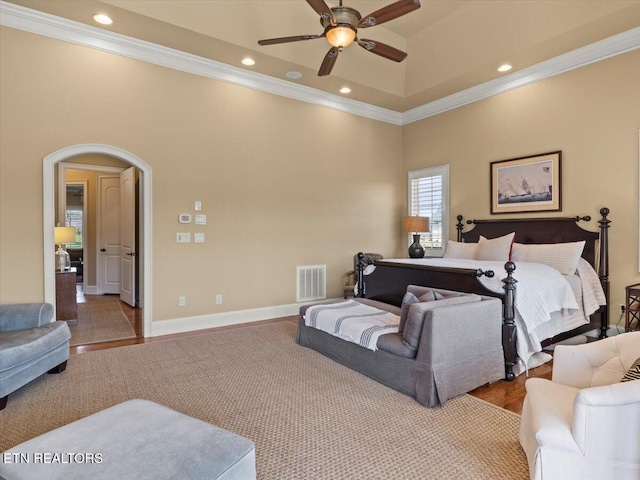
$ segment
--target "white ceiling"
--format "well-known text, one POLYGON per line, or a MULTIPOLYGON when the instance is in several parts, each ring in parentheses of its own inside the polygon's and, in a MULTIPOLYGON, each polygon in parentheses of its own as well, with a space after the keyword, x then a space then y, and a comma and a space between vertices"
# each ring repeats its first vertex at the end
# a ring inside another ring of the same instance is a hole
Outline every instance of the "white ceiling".
MULTIPOLYGON (((304 0, 53 0, 10 0, 17 4, 94 26, 91 15, 98 12, 107 13, 115 20, 113 25, 102 28, 285 80, 287 71, 302 72, 302 78, 293 82, 335 94, 343 85, 352 88, 350 98, 395 111, 403 112, 502 76, 496 69, 504 62, 513 64, 515 72, 568 52, 640 26, 640 0, 421 0, 422 8, 380 26, 359 30, 358 37, 381 41, 409 53, 408 58, 400 64, 367 52, 354 43, 342 52, 330 76, 318 78, 317 71, 330 45, 323 39, 260 47, 256 41, 267 38, 322 33, 318 15, 304 0), (253 67, 243 67, 240 62, 247 55, 257 60, 253 67)), ((364 16, 394 1, 345 0, 344 4, 359 11, 364 16)), ((327 1, 330 7, 337 5, 338 1, 327 1)))

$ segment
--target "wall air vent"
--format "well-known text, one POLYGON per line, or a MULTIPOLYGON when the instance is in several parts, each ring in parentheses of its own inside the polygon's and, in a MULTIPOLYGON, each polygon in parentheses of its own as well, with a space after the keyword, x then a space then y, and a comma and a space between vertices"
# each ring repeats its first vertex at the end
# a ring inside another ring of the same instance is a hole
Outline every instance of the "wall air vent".
POLYGON ((297 302, 303 302, 326 299, 326 265, 318 265, 314 266, 297 266, 297 302))

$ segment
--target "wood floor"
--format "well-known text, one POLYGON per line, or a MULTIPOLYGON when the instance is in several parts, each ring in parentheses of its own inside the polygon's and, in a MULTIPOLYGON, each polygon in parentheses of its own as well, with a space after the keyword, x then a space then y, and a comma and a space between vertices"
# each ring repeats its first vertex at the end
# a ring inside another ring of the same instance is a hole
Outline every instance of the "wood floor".
MULTIPOLYGON (((516 413, 520 414, 525 394, 525 380, 532 377, 551 378, 552 368, 552 361, 539 367, 530 370, 528 375, 522 374, 513 381, 509 382, 503 380, 474 389, 470 394, 487 402, 516 413)), ((121 308, 131 323, 137 336, 136 338, 71 347, 71 354, 81 354, 86 352, 151 342, 173 338, 203 334, 226 329, 241 328, 248 325, 221 327, 159 337, 145 338, 141 337, 142 327, 142 309, 133 308, 121 301, 121 308)), ((84 302, 104 301, 113 298, 112 296, 102 296, 84 295, 79 291, 77 298, 79 303, 84 302)), ((257 324, 283 322, 297 323, 297 316, 292 316, 252 323, 257 324)))

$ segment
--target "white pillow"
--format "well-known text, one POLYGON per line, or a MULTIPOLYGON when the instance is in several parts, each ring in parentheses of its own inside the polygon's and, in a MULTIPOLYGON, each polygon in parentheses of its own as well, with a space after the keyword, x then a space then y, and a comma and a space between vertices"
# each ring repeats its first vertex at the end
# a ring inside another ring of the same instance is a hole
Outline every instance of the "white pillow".
POLYGON ((476 258, 478 260, 493 261, 510 261, 511 250, 515 234, 514 232, 500 237, 492 239, 488 239, 482 236, 479 237, 478 248, 477 247, 476 258))
POLYGON ((535 262, 545 264, 554 268, 564 275, 574 275, 585 245, 585 241, 574 242, 550 244, 522 244, 514 243, 512 254, 512 261, 517 262, 535 262))
POLYGON ((477 243, 468 243, 453 241, 448 241, 446 251, 443 258, 468 259, 474 260, 476 257, 477 243))

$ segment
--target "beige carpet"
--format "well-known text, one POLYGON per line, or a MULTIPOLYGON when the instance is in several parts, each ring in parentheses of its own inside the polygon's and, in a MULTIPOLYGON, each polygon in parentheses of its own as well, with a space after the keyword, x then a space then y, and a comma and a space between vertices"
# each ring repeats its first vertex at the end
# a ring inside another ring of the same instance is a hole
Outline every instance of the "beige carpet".
POLYGON ((74 346, 136 337, 135 333, 129 321, 121 309, 119 300, 115 298, 103 300, 79 303, 77 307, 78 319, 78 324, 70 326, 72 336, 70 344, 74 346))
POLYGON ((450 400, 442 408, 428 409, 406 396, 379 384, 308 349, 295 344, 295 324, 284 322, 236 329, 72 356, 66 372, 58 375, 45 375, 10 395, 6 409, 0 413, 0 452, 18 443, 112 405, 133 398, 149 399, 250 438, 256 445, 258 475, 260 479, 344 480, 363 479, 528 479, 526 460, 517 440, 519 416, 466 395, 450 400))

